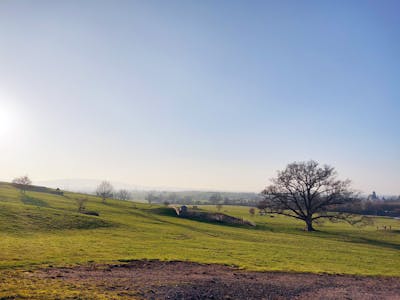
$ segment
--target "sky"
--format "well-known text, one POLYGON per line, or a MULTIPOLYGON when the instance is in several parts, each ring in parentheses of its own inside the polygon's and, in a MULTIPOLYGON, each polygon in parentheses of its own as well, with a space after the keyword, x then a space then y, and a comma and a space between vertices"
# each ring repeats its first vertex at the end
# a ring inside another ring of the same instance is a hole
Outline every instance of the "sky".
POLYGON ((306 1, 173 1, 90 1, 24 1, 0 0, 0 180, 9 181, 16 176, 27 174, 35 181, 69 178, 102 179, 146 186, 260 192, 279 171, 291 162, 311 159, 334 166, 342 179, 350 178, 355 189, 368 193, 374 190, 382 194, 400 194, 400 36, 400 1, 306 1))

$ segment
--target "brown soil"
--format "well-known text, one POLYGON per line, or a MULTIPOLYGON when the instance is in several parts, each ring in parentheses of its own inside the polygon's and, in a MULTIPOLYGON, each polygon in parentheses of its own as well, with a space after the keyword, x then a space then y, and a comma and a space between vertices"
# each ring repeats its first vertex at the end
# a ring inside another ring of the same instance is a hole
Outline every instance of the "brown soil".
POLYGON ((364 299, 400 299, 400 278, 378 277, 369 277, 288 273, 272 272, 251 272, 220 265, 210 265, 176 261, 166 262, 153 260, 155 261, 134 261, 113 265, 89 265, 70 268, 50 268, 42 270, 37 274, 42 278, 52 279, 60 279, 69 284, 79 283, 80 286, 86 286, 110 292, 117 297, 129 297, 141 299, 364 299))

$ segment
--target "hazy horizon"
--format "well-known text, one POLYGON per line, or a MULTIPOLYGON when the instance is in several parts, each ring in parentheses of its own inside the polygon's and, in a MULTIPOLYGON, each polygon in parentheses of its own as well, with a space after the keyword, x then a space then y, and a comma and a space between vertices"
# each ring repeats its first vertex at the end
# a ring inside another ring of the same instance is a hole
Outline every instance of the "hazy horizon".
MULTIPOLYGON (((79 191, 94 192, 97 187, 100 183, 104 181, 99 179, 79 178, 65 178, 63 179, 42 180, 32 184, 36 184, 53 188, 60 188, 71 191, 79 191)), ((143 191, 160 191, 178 192, 183 191, 216 192, 222 192, 245 193, 257 193, 261 191, 252 191, 230 190, 209 189, 205 188, 203 189, 187 187, 171 186, 156 186, 154 185, 150 186, 136 185, 132 183, 123 182, 115 181, 109 181, 112 185, 116 191, 121 189, 143 191)))
POLYGON ((336 167, 340 178, 351 178, 355 189, 368 193, 400 195, 400 58, 400 25, 398 1, 348 1, 339 3, 322 1, 218 1, 6 1, 0 3, 0 180, 10 181, 17 176, 28 174, 34 182, 67 178, 84 178, 115 181, 140 186, 161 186, 208 190, 260 192, 277 171, 294 161, 313 160, 336 167))

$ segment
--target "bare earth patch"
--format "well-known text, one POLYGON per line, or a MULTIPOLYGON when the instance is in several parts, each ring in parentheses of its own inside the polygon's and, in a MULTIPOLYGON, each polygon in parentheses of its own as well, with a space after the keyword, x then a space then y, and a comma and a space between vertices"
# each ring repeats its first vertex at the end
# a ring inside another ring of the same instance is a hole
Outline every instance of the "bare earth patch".
POLYGON ((251 272, 220 265, 211 265, 177 261, 168 262, 152 260, 150 261, 134 261, 112 265, 100 265, 96 264, 69 268, 49 268, 35 272, 40 278, 61 280, 67 284, 79 284, 80 287, 110 292, 117 298, 156 299, 295 299, 400 299, 400 278, 329 275, 306 274, 271 272, 251 272))

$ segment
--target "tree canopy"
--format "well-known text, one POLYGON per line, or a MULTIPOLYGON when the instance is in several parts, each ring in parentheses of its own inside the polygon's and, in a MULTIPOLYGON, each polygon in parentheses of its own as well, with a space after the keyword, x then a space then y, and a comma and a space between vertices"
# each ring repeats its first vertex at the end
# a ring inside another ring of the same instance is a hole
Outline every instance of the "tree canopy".
POLYGON ((295 162, 290 164, 283 170, 278 172, 277 177, 272 179, 272 183, 261 192, 264 197, 263 206, 268 212, 279 214, 295 218, 304 221, 309 232, 314 230, 313 223, 318 220, 327 219, 332 221, 345 220, 352 223, 357 222, 353 215, 344 213, 335 212, 335 208, 358 201, 350 187, 350 180, 341 180, 337 179, 337 173, 333 167, 326 165, 320 166, 318 162, 312 160, 305 162, 295 162))
POLYGON ((106 200, 106 198, 111 198, 113 195, 114 189, 110 182, 106 181, 102 181, 98 186, 96 190, 96 195, 101 197, 104 203, 106 200))
POLYGON ((12 183, 16 186, 22 191, 20 192, 25 192, 28 186, 32 184, 32 182, 28 176, 26 175, 24 176, 18 177, 13 179, 12 183))

